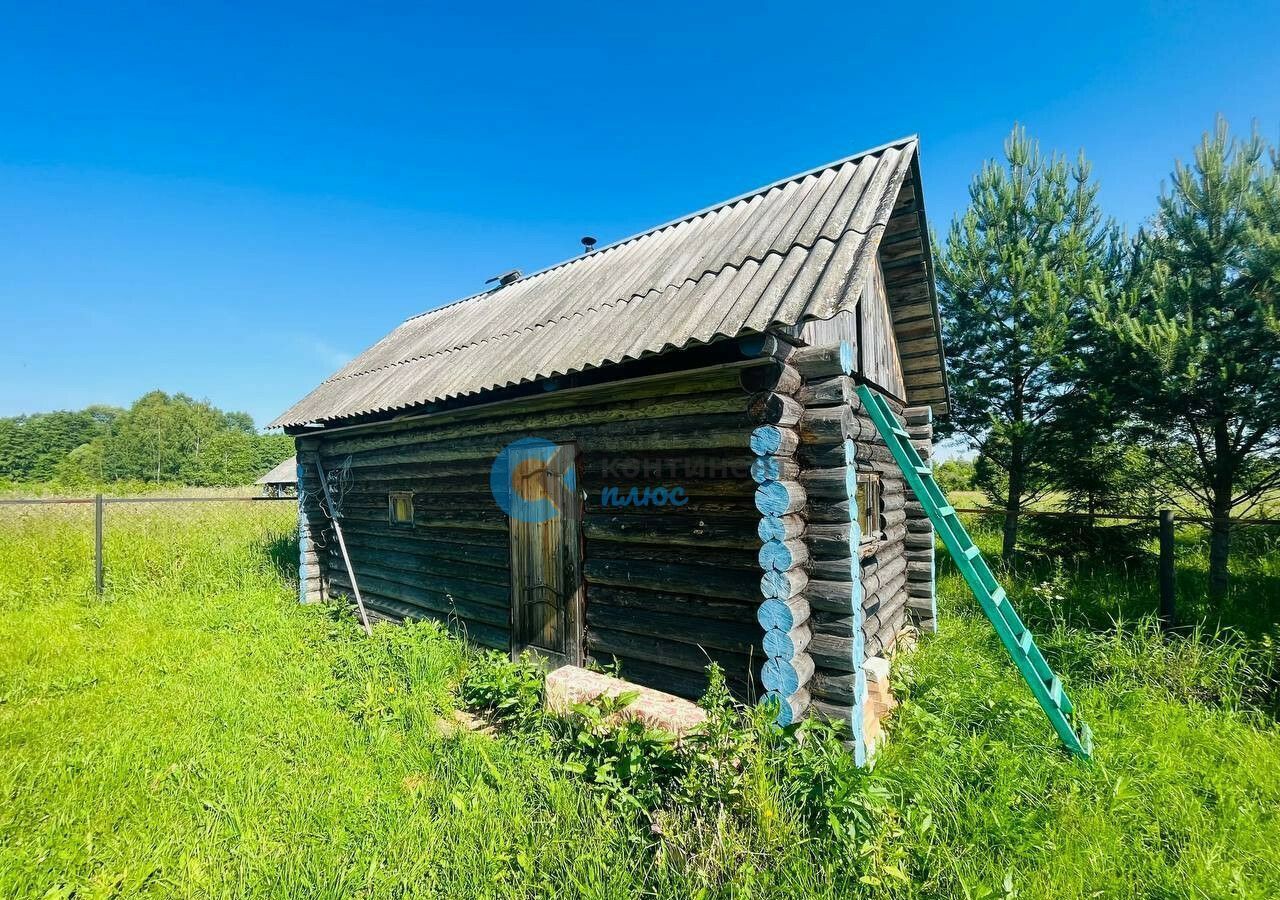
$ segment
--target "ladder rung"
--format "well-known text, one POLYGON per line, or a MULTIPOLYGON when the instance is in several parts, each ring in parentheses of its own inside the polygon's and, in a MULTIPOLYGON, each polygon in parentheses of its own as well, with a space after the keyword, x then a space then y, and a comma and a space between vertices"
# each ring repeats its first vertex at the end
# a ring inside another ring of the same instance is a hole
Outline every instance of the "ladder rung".
POLYGON ((1006 601, 1006 593, 1002 587, 997 586, 991 595, 991 599, 994 606, 999 607, 1006 601))
POLYGON ((951 516, 956 512, 953 506, 948 505, 938 506, 938 513, 943 516, 951 516))
POLYGON ((896 436, 905 439, 909 439, 909 436, 907 432, 901 428, 896 426, 891 426, 890 431, 896 436))
POLYGON ((963 551, 966 558, 971 560, 980 555, 980 550, 976 544, 963 551))
POLYGON ((914 466, 915 471, 920 475, 931 475, 933 470, 928 466, 914 466))
POLYGON ((1049 685, 1049 691, 1050 697, 1056 707, 1061 708, 1065 697, 1061 680, 1059 676, 1054 674, 1049 685))
POLYGON ((1034 638, 1029 628, 1024 630, 1018 641, 1019 646, 1024 654, 1029 653, 1034 644, 1034 638))

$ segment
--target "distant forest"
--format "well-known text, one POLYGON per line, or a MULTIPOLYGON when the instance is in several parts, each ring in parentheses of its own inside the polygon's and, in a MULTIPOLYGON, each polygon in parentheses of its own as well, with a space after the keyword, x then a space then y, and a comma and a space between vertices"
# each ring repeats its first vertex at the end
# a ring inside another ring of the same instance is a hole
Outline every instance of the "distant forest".
POLYGON ((0 418, 0 483, 53 483, 72 487, 132 482, 177 483, 194 486, 235 486, 248 484, 293 453, 293 440, 285 435, 259 435, 248 413, 223 411, 206 401, 197 401, 186 395, 153 391, 141 397, 127 409, 97 405, 76 411, 61 411, 0 418))

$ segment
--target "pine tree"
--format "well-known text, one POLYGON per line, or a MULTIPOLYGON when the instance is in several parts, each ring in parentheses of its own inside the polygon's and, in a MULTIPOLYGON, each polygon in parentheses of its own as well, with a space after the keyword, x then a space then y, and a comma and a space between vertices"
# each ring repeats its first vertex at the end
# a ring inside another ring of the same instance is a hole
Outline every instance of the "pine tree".
POLYGON ((1018 126, 1005 142, 1005 164, 988 161, 971 184, 969 209, 951 224, 945 248, 936 250, 953 411, 944 427, 961 434, 979 448, 978 484, 1004 508, 1003 555, 1007 560, 1015 551, 1022 508, 1052 490, 1054 466, 1063 464, 1060 413, 1078 383, 1079 359, 1092 338, 1089 300, 1113 281, 1121 262, 1121 241, 1115 225, 1104 220, 1096 201, 1097 187, 1090 182, 1090 167, 1082 153, 1073 166, 1057 155, 1046 157, 1018 126))
POLYGON ((1280 227, 1280 163, 1256 133, 1246 142, 1231 138, 1226 121, 1219 119, 1212 134, 1206 133, 1189 166, 1177 162, 1170 187, 1162 193, 1152 227, 1138 238, 1145 281, 1116 300, 1100 302, 1096 317, 1112 340, 1110 362, 1099 371, 1136 419, 1135 432, 1155 469, 1173 485, 1173 500, 1211 515, 1210 594, 1220 600, 1227 592, 1231 531, 1228 516, 1244 513, 1280 484, 1280 227))

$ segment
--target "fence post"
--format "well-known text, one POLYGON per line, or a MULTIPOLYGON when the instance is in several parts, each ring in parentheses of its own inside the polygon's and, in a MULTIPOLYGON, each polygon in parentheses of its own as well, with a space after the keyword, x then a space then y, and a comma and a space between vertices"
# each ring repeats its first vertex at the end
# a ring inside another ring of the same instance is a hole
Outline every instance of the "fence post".
POLYGON ((1164 629, 1172 629, 1176 623, 1175 581, 1174 526, 1174 513, 1168 509, 1160 509, 1159 514, 1159 542, 1160 546, 1159 569, 1160 604, 1160 619, 1164 629))
POLYGON ((95 497, 95 533, 94 537, 95 555, 94 563, 95 581, 95 588, 97 595, 101 596, 104 592, 103 528, 104 524, 104 501, 102 493, 98 493, 95 497))

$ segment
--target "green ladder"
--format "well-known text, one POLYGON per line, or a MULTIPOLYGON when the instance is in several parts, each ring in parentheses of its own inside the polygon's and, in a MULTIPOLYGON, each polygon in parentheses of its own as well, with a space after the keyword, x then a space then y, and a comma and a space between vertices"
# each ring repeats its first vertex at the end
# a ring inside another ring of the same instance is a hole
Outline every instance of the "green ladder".
POLYGON ((1072 724, 1073 706, 1066 694, 1061 680, 1049 666, 1028 628, 1024 625, 986 562, 933 477, 931 468, 922 460, 884 399, 865 385, 859 385, 856 389, 864 407, 885 441, 911 489, 919 500, 1014 662, 1063 743, 1076 755, 1088 760, 1092 751, 1092 734, 1087 724, 1079 723, 1078 731, 1072 724))

